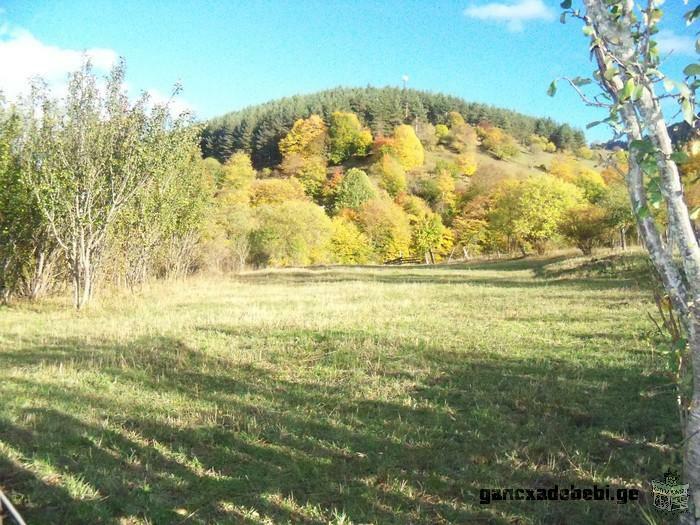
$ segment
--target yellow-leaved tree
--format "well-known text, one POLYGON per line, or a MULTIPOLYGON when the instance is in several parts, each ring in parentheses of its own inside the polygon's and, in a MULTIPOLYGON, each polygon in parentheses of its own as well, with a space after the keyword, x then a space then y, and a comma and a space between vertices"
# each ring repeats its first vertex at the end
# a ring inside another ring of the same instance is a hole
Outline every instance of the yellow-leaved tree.
POLYGON ((393 150, 398 160, 406 170, 411 170, 419 167, 424 164, 424 149, 412 126, 408 125, 400 125, 395 128, 394 135, 393 150))

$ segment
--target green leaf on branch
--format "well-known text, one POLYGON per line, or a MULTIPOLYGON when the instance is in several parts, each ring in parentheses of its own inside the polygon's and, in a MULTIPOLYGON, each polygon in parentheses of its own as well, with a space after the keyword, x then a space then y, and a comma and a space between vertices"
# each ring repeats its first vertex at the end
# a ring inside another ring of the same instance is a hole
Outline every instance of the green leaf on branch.
POLYGON ((630 145, 632 149, 637 150, 637 154, 644 155, 650 154, 654 152, 654 146, 648 138, 640 140, 633 140, 630 145))
POLYGON ((590 78, 580 77, 575 77, 575 78, 571 80, 572 84, 579 87, 582 86, 587 85, 592 83, 592 81, 590 78))
POLYGON ((629 78, 625 83, 623 88, 620 94, 620 100, 623 101, 629 100, 633 93, 635 88, 635 84, 633 79, 629 78))
POLYGON ((653 155, 646 155, 639 163, 640 167, 644 173, 650 177, 655 177, 658 173, 658 165, 656 160, 653 155))
POLYGON ((557 91, 557 82, 558 81, 554 80, 550 83, 548 90, 547 91, 548 96, 553 97, 554 97, 557 91))
POLYGON ((565 0, 561 2, 560 7, 564 9, 570 9, 572 6, 572 0, 565 0))
POLYGON ((673 152, 670 156, 670 159, 674 161, 677 164, 681 164, 686 162, 690 159, 689 158, 688 154, 682 151, 675 151, 677 152, 673 152))
POLYGON ((663 201, 663 197, 660 186, 658 177, 652 177, 649 181, 646 189, 647 197, 649 204, 655 209, 659 209, 663 201))
POLYGON ((695 76, 700 75, 700 64, 689 64, 683 71, 684 75, 688 76, 695 76))
POLYGON ((648 207, 644 205, 640 205, 636 210, 636 215, 637 215, 639 219, 644 219, 649 216, 650 212, 648 207))
POLYGON ((637 85, 634 89, 631 97, 633 101, 639 100, 641 97, 643 93, 644 87, 641 85, 637 85))
POLYGON ((607 67, 605 71, 605 72, 604 76, 606 80, 612 80, 619 72, 620 71, 616 68, 612 67, 607 67))
POLYGON ((684 116, 684 120, 690 125, 694 125, 695 119, 695 114, 693 105, 691 101, 687 98, 683 98, 681 102, 681 108, 684 116))
POLYGON ((592 36, 594 33, 593 27, 589 25, 585 25, 582 29, 584 35, 588 36, 592 36))

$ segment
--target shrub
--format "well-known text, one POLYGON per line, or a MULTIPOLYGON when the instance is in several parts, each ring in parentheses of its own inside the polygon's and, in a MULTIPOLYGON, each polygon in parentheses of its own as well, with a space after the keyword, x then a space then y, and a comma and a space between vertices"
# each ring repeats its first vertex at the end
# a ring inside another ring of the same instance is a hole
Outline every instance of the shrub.
POLYGON ((572 182, 577 186, 583 190, 585 198, 592 203, 598 203, 605 193, 606 189, 606 184, 601 174, 591 169, 582 168, 572 182))
POLYGON ((326 162, 324 158, 317 156, 305 158, 298 154, 285 155, 281 167, 284 174, 296 178, 302 185, 306 194, 313 198, 319 197, 323 186, 326 180, 326 162))
POLYGON ((346 208, 357 210, 362 204, 376 196, 376 191, 371 181, 365 172, 356 168, 352 168, 344 175, 336 193, 335 206, 336 211, 346 208))
POLYGON ((581 250, 584 255, 591 255, 592 249, 608 237, 610 233, 609 224, 610 222, 605 209, 599 206, 589 204, 584 206, 573 208, 567 211, 564 216, 561 223, 560 228, 561 233, 581 250))
POLYGON ((469 150, 459 155, 456 160, 459 170, 460 174, 469 177, 473 175, 476 171, 478 166, 476 158, 476 155, 474 151, 469 150))
POLYGON ((482 148, 494 157, 500 160, 508 159, 514 157, 520 152, 517 144, 513 138, 501 129, 495 127, 491 127, 482 130, 482 148))
POLYGON ((331 233, 331 221, 321 208, 313 203, 293 200, 274 204, 263 204, 255 210, 257 225, 251 236, 251 260, 257 265, 291 266, 296 265, 306 265, 327 262, 331 256, 328 250, 331 233))
POLYGON ((556 234, 567 211, 583 204, 583 195, 581 190, 575 186, 560 179, 547 175, 531 177, 522 181, 510 181, 505 183, 495 195, 493 207, 489 214, 490 228, 512 239, 525 254, 529 248, 533 248, 539 253, 543 253, 547 242, 556 234))
POLYGON ((332 262, 343 264, 363 264, 368 262, 372 257, 372 246, 369 239, 355 224, 344 217, 339 216, 332 219, 332 231, 330 239, 330 250, 332 262))
POLYGON ((329 158, 332 163, 337 164, 342 162, 354 156, 364 156, 368 154, 372 143, 372 135, 370 131, 362 126, 357 116, 353 113, 336 111, 331 114, 329 134, 329 158))
POLYGON ((385 154, 381 158, 374 166, 374 174, 379 178, 379 186, 388 192, 391 196, 395 197, 399 194, 406 191, 407 183, 405 171, 401 164, 396 158, 391 155, 385 154))
POLYGON ((360 229, 367 235, 376 254, 382 260, 392 259, 401 256, 405 256, 410 253, 411 231, 408 218, 401 207, 387 199, 375 198, 365 202, 358 211, 357 219, 360 229))
POLYGON ((416 134, 424 148, 429 151, 433 150, 437 144, 438 140, 434 126, 428 122, 416 122, 416 134))
POLYGON ((444 139, 445 140, 449 133, 449 128, 444 124, 437 124, 435 127, 435 134, 439 143, 443 143, 444 139))
POLYGON ((255 180, 252 185, 250 201, 252 206, 258 206, 266 204, 277 204, 293 200, 308 200, 303 187, 299 181, 293 178, 287 179, 267 179, 255 180))

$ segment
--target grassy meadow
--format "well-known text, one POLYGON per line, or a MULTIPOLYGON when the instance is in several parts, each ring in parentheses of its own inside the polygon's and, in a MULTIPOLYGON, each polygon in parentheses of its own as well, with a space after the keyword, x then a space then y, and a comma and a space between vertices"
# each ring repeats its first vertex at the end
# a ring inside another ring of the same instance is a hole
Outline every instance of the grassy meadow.
POLYGON ((0 484, 31 524, 108 524, 303 523, 308 524, 641 523, 640 505, 609 502, 479 502, 479 488, 609 485, 648 489, 648 482, 680 462, 673 448, 680 441, 673 394, 662 360, 647 337, 653 326, 646 313, 655 311, 637 257, 625 257, 614 262, 551 257, 431 267, 343 267, 254 271, 231 277, 208 277, 155 285, 135 295, 121 293, 79 314, 68 307, 69 297, 0 309, 0 484))

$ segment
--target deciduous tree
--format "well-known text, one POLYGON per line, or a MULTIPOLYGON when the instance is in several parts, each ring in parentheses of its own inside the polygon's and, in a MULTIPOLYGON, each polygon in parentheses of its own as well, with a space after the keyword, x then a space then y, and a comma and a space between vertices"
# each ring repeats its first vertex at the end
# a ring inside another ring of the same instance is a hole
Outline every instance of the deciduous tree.
MULTIPOLYGON (((690 511, 681 515, 681 522, 700 523, 700 250, 684 195, 682 182, 676 162, 680 155, 674 151, 662 105, 662 97, 672 96, 678 103, 685 120, 691 127, 695 127, 696 113, 694 103, 700 65, 692 64, 685 68, 686 81, 674 81, 660 71, 661 51, 656 36, 663 13, 660 8, 661 1, 652 0, 639 4, 631 0, 583 0, 583 9, 574 9, 572 0, 566 0, 561 4, 566 10, 563 15, 582 19, 585 33, 591 39, 588 48, 594 61, 595 71, 592 79, 567 79, 585 103, 609 110, 607 121, 618 133, 626 135, 629 155, 629 166, 626 178, 630 198, 640 235, 671 302, 678 314, 686 331, 693 381, 691 400, 687 403, 679 380, 680 412, 686 447, 685 454, 684 475, 690 486, 690 511), (666 243, 649 209, 655 204, 663 206, 667 212, 670 236, 666 243), (586 92, 586 85, 596 86, 601 90, 594 94, 586 92), (659 94, 658 87, 662 82, 668 91, 665 95, 659 94), (678 248, 678 256, 674 257, 673 246, 678 248)), ((686 13, 686 21, 691 24, 700 14, 700 5, 686 13)), ((685 349, 678 348, 677 362, 686 363, 685 349)), ((557 84, 553 82, 549 91, 553 95, 557 84)), ((680 367, 677 372, 679 379, 684 373, 680 367)))
POLYGON ((370 131, 362 126, 357 116, 353 113, 336 111, 331 114, 329 131, 330 147, 329 158, 332 163, 338 164, 354 156, 364 156, 369 153, 372 143, 372 135, 370 131))
POLYGON ((173 120, 167 105, 149 106, 148 96, 144 94, 135 103, 131 103, 124 88, 124 63, 118 64, 107 78, 104 90, 100 88, 90 65, 87 61, 80 70, 71 75, 64 104, 58 105, 42 92, 34 98, 34 107, 26 118, 30 119, 29 140, 26 145, 29 153, 25 158, 23 168, 29 176, 36 201, 68 263, 73 284, 75 306, 80 309, 90 301, 105 249, 109 229, 133 197, 150 181, 158 178, 182 157, 191 155, 191 145, 199 142, 199 130, 186 114, 173 120))

